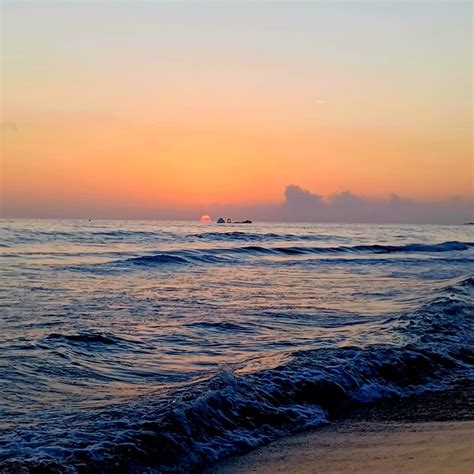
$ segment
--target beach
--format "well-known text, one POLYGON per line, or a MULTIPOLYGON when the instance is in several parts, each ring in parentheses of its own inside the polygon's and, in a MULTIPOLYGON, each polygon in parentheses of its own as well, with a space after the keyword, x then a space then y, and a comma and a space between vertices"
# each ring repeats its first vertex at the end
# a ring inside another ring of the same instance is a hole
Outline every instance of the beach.
POLYGON ((474 421, 472 384, 465 384, 448 391, 377 404, 356 410, 345 420, 340 420, 313 431, 284 438, 243 456, 231 458, 205 471, 205 474, 282 473, 369 473, 472 473, 474 469, 474 421))
POLYGON ((474 473, 474 214, 472 106, 473 1, 399 0, 178 0, 0 0, 1 23, 0 216, 0 474, 75 474, 474 473))
POLYGON ((1 220, 0 231, 5 236, 0 247, 1 315, 0 359, 0 472, 110 473, 121 472, 194 472, 214 464, 214 469, 239 469, 225 472, 328 472, 360 469, 364 471, 413 470, 397 463, 415 458, 424 465, 463 460, 472 420, 471 400, 473 372, 474 245, 468 226, 358 225, 257 223, 242 227, 194 222, 1 220), (225 466, 215 463, 267 446, 225 466))
POLYGON ((215 474, 239 474, 255 472, 264 474, 277 473, 314 473, 318 472, 331 473, 365 473, 369 472, 402 473, 412 472, 423 473, 472 473, 474 465, 473 448, 474 422, 396 423, 357 422, 349 421, 326 427, 317 431, 279 440, 265 448, 261 448, 245 456, 227 461, 217 468, 206 471, 215 474))

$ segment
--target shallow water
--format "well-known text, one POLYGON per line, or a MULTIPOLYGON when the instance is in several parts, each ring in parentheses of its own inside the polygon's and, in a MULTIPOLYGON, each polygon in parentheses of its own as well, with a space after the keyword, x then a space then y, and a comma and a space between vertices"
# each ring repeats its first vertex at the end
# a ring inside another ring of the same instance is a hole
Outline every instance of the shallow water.
POLYGON ((129 470, 182 471, 292 432, 324 422, 329 414, 351 403, 447 385, 455 378, 472 377, 474 241, 472 227, 302 224, 265 224, 233 225, 124 221, 4 221, 0 221, 0 371, 0 468, 14 470, 21 466, 45 465, 60 470, 112 470, 118 461, 129 470))

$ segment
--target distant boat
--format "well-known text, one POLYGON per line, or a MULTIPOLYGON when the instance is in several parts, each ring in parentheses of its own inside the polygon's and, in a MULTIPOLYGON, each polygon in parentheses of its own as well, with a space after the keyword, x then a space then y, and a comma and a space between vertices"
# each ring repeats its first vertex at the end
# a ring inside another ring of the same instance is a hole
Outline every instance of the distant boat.
POLYGON ((251 224, 252 222, 251 220, 237 221, 232 221, 231 218, 227 218, 227 220, 223 220, 225 219, 221 217, 215 222, 218 224, 225 224, 223 223, 232 224, 251 224))

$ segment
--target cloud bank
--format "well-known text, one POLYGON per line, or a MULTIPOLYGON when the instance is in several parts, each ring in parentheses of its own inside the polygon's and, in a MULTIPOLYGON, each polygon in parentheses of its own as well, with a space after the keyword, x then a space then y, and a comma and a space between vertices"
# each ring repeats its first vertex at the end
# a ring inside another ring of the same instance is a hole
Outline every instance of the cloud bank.
POLYGON ((420 202, 401 197, 393 193, 387 198, 373 198, 354 194, 349 191, 341 192, 326 196, 313 193, 297 185, 286 186, 283 203, 265 206, 249 206, 245 207, 217 206, 211 209, 213 215, 235 215, 239 218, 252 218, 258 220, 301 222, 379 223, 448 224, 461 224, 474 221, 474 200, 468 199, 454 198, 442 201, 420 202))
POLYGON ((452 224, 461 223, 472 220, 474 215, 474 201, 465 199, 453 199, 437 202, 423 202, 415 201, 392 194, 387 199, 373 198, 353 194, 349 191, 337 193, 327 197, 312 193, 296 185, 288 185, 285 191, 285 199, 280 211, 283 220, 338 222, 385 223, 439 223, 452 224))
POLYGON ((474 221, 474 199, 453 198, 441 201, 421 202, 408 199, 392 194, 387 198, 373 198, 346 191, 324 196, 312 192, 292 183, 286 187, 282 202, 259 205, 230 205, 216 204, 173 208, 157 205, 146 208, 130 206, 103 204, 92 202, 63 203, 58 201, 38 204, 36 208, 4 200, 2 216, 8 218, 77 218, 112 219, 198 220, 202 214, 210 214, 215 221, 220 217, 229 217, 234 220, 251 219, 257 221, 320 222, 351 223, 401 223, 424 224, 461 224, 474 221))

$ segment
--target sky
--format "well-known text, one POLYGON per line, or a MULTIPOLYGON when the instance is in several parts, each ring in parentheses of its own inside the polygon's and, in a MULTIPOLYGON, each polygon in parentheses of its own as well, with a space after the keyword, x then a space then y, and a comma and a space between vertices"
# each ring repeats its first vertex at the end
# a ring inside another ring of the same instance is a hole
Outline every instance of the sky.
POLYGON ((420 222, 455 223, 474 219, 472 135, 472 3, 453 1, 337 1, 277 2, 259 1, 211 2, 95 1, 31 2, 4 0, 1 9, 1 212, 3 217, 120 218, 197 219, 202 214, 266 220, 420 222))

